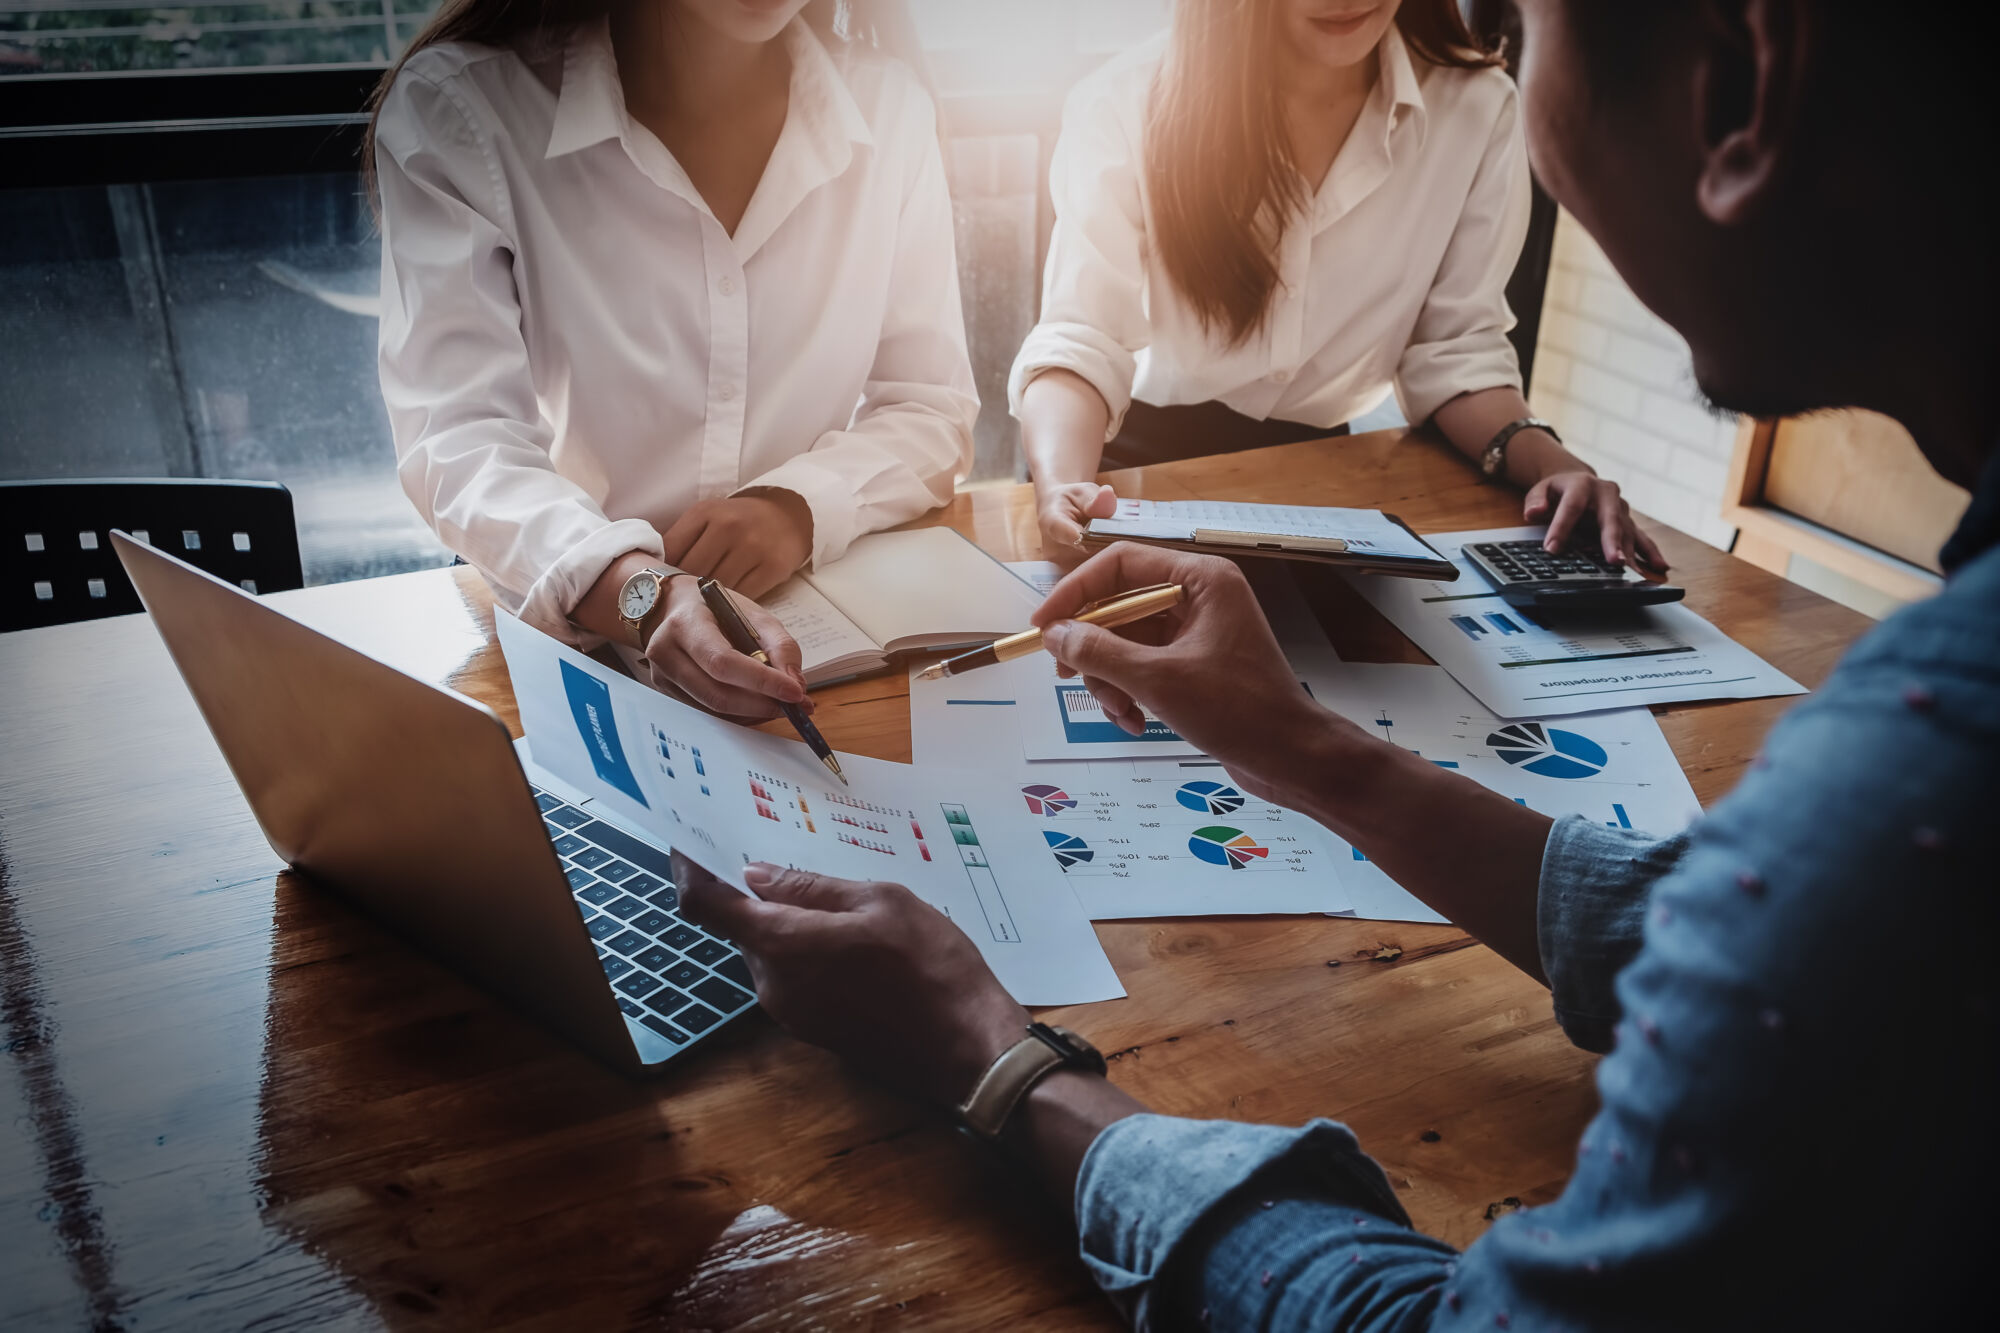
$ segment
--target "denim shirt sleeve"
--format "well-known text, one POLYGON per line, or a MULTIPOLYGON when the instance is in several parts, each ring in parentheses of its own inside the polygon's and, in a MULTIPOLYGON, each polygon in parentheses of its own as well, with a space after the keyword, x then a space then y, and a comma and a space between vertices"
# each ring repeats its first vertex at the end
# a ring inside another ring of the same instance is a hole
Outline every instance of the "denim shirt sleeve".
POLYGON ((1569 823, 1557 826, 1545 856, 1540 932, 1567 1031, 1587 1044, 1608 1035, 1615 1047, 1596 1070, 1600 1109, 1582 1135, 1570 1180, 1554 1202, 1497 1219, 1463 1255, 1411 1228, 1384 1177, 1344 1127, 1323 1120, 1295 1129, 1138 1116, 1106 1129, 1084 1160, 1075 1202, 1085 1264, 1138 1329, 1534 1330, 1950 1326, 1956 1302, 1982 1295, 1999 1139, 1986 1132, 2000 1040, 1993 813, 2000 805, 2000 550, 1961 571, 1945 594, 1889 621, 1854 650, 1821 692, 1791 710, 1738 788, 1685 837, 1656 843, 1569 823))
POLYGON ((1575 815, 1556 820, 1546 843, 1538 899, 1539 950, 1559 1023, 1576 1046, 1599 1053, 1609 1050, 1619 1011, 1613 984, 1617 975, 1640 950, 1646 908, 1654 883, 1676 866, 1689 847, 1687 833, 1660 840, 1640 832, 1597 824, 1575 815))

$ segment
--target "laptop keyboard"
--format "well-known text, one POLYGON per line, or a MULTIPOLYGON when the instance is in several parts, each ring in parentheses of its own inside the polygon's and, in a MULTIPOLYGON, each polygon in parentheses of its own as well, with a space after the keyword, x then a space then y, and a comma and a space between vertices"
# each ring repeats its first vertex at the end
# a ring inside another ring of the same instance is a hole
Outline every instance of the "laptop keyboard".
POLYGON ((619 1006, 627 1016, 679 1047, 754 1004, 754 987, 744 959, 731 945, 680 919, 668 854, 535 787, 537 803, 619 1006))

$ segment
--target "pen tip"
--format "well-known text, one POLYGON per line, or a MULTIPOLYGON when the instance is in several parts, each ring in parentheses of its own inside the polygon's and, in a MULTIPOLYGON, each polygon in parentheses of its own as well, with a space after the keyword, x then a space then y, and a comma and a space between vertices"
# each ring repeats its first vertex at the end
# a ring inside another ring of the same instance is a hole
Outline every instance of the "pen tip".
POLYGON ((940 662, 927 667, 918 673, 917 679, 926 681, 940 679, 946 675, 944 663, 940 662))

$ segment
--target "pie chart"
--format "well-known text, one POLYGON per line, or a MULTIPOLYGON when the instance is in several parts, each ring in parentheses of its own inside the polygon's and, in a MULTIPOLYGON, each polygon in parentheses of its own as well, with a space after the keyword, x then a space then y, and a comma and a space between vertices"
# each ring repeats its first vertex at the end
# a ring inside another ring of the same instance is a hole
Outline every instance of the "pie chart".
POLYGON ((1213 865, 1234 869, 1242 869, 1254 860, 1268 857, 1269 849, 1256 843, 1254 838, 1238 829, 1219 825, 1197 829, 1189 838, 1189 850, 1199 859, 1213 865))
POLYGON ((1175 792, 1178 803, 1193 811, 1213 815, 1227 815, 1242 807, 1244 799, 1240 792, 1225 784, 1207 780, 1196 780, 1183 785, 1175 792))
POLYGON ((1034 784, 1023 787, 1021 791, 1031 814, 1053 817, 1062 811, 1075 808, 1078 802, 1058 787, 1046 784, 1034 784))
POLYGON ((1066 872, 1071 866, 1092 861, 1095 853, 1083 840, 1071 834, 1054 830, 1045 830, 1043 835, 1059 866, 1066 872))
POLYGON ((1600 744, 1580 734, 1530 722, 1511 724, 1489 735, 1486 742, 1506 762, 1541 776, 1560 779, 1583 779, 1597 776, 1608 763, 1608 754, 1600 744))

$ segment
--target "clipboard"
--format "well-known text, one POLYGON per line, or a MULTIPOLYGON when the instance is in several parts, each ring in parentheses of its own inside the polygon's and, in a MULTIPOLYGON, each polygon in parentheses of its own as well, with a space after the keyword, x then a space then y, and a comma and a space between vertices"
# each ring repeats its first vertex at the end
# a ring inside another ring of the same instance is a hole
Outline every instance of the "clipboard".
POLYGON ((1167 549, 1234 557, 1253 556, 1320 564, 1353 571, 1450 582, 1460 577, 1459 567, 1438 552, 1396 515, 1381 514, 1430 554, 1429 558, 1390 556, 1350 549, 1340 538, 1250 532, 1216 528, 1196 528, 1192 539, 1096 533, 1092 524, 1086 524, 1080 542, 1094 551, 1122 540, 1167 549))

